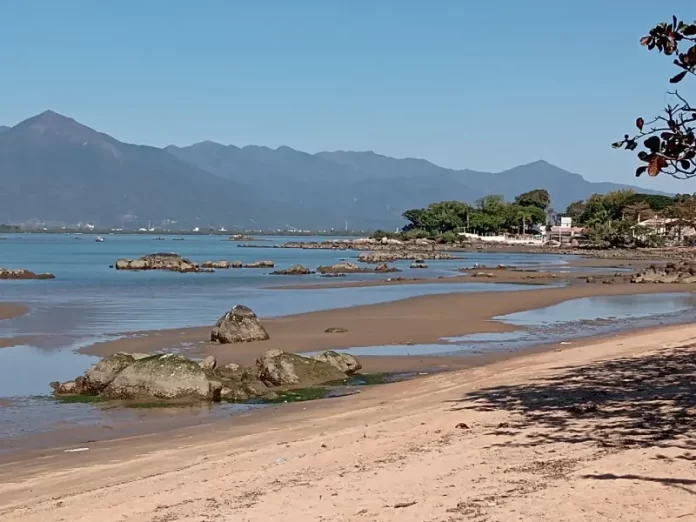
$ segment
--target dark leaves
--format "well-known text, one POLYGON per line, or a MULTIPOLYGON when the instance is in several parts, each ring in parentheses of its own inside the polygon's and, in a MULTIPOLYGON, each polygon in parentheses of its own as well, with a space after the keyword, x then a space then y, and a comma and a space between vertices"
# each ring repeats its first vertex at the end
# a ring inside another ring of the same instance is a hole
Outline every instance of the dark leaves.
POLYGON ((686 70, 679 73, 670 79, 670 83, 674 84, 682 81, 688 72, 686 70))
POLYGON ((691 167, 691 163, 689 160, 683 159, 679 162, 681 168, 688 171, 691 167))
POLYGON ((646 166, 641 166, 636 170, 635 175, 636 177, 640 177, 643 173, 647 171, 648 167, 646 166))
POLYGON ((651 136, 644 141, 644 146, 654 153, 659 151, 660 150, 661 142, 660 138, 656 136, 651 136))
POLYGON ((692 24, 686 26, 681 29, 682 34, 685 36, 696 36, 696 24, 692 24))
POLYGON ((637 117, 636 124, 637 128, 642 131, 643 128, 645 123, 643 118, 639 117, 638 119, 637 117))

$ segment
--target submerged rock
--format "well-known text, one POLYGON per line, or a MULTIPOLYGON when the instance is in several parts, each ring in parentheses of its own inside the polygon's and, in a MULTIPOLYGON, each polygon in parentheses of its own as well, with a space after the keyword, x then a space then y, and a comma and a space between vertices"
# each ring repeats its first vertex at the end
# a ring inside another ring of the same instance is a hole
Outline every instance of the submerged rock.
POLYGON ((206 261, 201 264, 201 268, 216 269, 228 269, 231 267, 231 263, 226 260, 220 260, 218 261, 206 261))
POLYGON ((210 379, 199 365, 193 361, 181 356, 166 354, 168 355, 157 355, 136 361, 131 364, 121 371, 116 377, 102 392, 102 396, 107 399, 131 400, 136 399, 154 399, 213 400, 219 400, 222 387, 221 383, 210 379))
POLYGON ((375 272, 380 273, 387 273, 400 272, 399 268, 389 266, 387 263, 379 263, 375 268, 375 272))
POLYGON ((55 275, 48 273, 35 273, 27 269, 16 269, 0 268, 0 280, 39 280, 54 279, 55 275))
POLYGON ((329 364, 343 373, 347 375, 351 375, 362 369, 362 366, 358 360, 352 355, 345 353, 341 353, 334 351, 326 351, 314 357, 315 359, 329 364))
POLYGON ((243 305, 236 305, 218 320, 211 333, 211 340, 223 344, 247 342, 260 341, 269 339, 269 335, 260 323, 255 313, 249 308, 243 305))
POLYGON ((243 268, 243 264, 241 260, 234 260, 231 264, 231 268, 243 268))
POLYGON ((296 264, 287 269, 271 272, 272 275, 307 275, 315 273, 308 268, 300 264, 296 264))
POLYGON ((329 363, 312 358, 284 352, 277 349, 267 351, 256 362, 261 382, 269 386, 292 386, 301 384, 305 386, 324 383, 343 379, 346 374, 329 363))
POLYGON ((363 268, 356 264, 351 262, 344 261, 328 266, 322 266, 318 267, 317 271, 321 274, 335 274, 358 273, 367 273, 372 272, 372 270, 363 268))

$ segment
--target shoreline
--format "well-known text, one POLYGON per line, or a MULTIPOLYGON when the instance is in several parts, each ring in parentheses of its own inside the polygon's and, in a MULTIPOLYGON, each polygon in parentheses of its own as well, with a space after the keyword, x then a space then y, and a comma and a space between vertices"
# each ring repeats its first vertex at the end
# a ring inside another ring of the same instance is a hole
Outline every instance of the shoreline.
POLYGON ((20 303, 16 303, 0 302, 0 320, 11 319, 15 318, 20 317, 29 313, 29 308, 25 305, 20 303))
POLYGON ((694 435, 673 433, 637 447, 621 441, 651 435, 637 431, 627 409, 611 410, 612 400, 640 411, 659 412, 652 391, 647 399, 632 395, 664 381, 664 373, 649 370, 661 361, 678 369, 679 353, 693 353, 696 327, 682 325, 625 333, 607 340, 517 357, 477 368, 442 374, 366 390, 357 395, 310 403, 289 404, 273 410, 271 415, 254 413, 209 425, 188 427, 163 437, 141 436, 106 442, 83 443, 84 452, 68 453, 59 448, 12 458, 0 466, 0 518, 9 522, 39 522, 69 518, 76 521, 150 520, 156 518, 202 520, 212 515, 244 519, 325 520, 354 520, 362 516, 382 520, 444 520, 460 512, 466 519, 467 505, 495 520, 563 520, 569 504, 583 505, 584 516, 597 520, 638 519, 646 512, 669 520, 693 512, 693 487, 667 488, 649 478, 690 476, 683 438, 694 435), (561 426, 503 401, 499 396, 533 393, 535 387, 574 405, 595 387, 616 387, 618 371, 622 397, 597 398, 600 413, 559 418, 562 408, 550 414, 561 426), (648 477, 646 482, 613 480, 600 483, 590 477, 614 473, 616 477, 648 477), (645 373, 640 381, 626 372, 633 367, 645 373), (538 462, 552 466, 547 474, 538 462))
MULTIPOLYGON (((213 354, 222 365, 231 362, 249 366, 264 352, 271 349, 280 349, 287 352, 298 353, 357 347, 421 344, 445 344, 441 338, 481 333, 495 333, 516 331, 524 328, 496 321, 494 317, 551 306, 573 299, 601 296, 696 292, 696 283, 690 284, 651 285, 623 284, 606 285, 590 284, 551 288, 540 288, 514 292, 449 293, 413 297, 391 302, 299 314, 260 320, 271 336, 268 341, 226 345, 208 342, 211 326, 166 330, 161 330, 127 333, 125 338, 97 343, 79 350, 80 353, 104 357, 117 352, 152 353, 168 349, 175 350, 185 344, 186 356, 202 358, 213 354), (346 328, 347 332, 339 334, 329 334, 324 331, 332 327, 346 328)), ((394 371, 389 366, 391 360, 400 371, 417 370, 419 366, 406 364, 408 360, 418 359, 429 368, 439 368, 438 360, 464 357, 463 356, 407 356, 399 357, 377 356, 363 356, 366 362, 366 371, 394 371)))

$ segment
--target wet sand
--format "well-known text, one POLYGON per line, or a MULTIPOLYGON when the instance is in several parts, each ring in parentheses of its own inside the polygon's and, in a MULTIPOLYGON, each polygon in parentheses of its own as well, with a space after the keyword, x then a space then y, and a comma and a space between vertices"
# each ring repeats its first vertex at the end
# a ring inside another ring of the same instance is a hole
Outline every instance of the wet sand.
POLYGON ((25 305, 14 303, 0 303, 0 320, 6 319, 10 319, 18 317, 26 314, 30 310, 25 305))
POLYGON ((3 522, 100 521, 108 522, 236 520, 339 521, 365 520, 431 522, 478 520, 598 521, 687 520, 695 519, 693 467, 694 352, 696 326, 680 326, 624 335, 578 347, 514 358, 483 367, 370 389, 351 397, 284 406, 251 422, 244 418, 189 428, 172 434, 79 445, 87 451, 65 453, 65 448, 15 458, 0 467, 0 518, 3 522))
MULTIPOLYGON (((82 349, 82 353, 103 356, 118 352, 153 352, 178 349, 185 345, 186 354, 196 358, 214 354, 222 364, 234 362, 244 365, 253 364, 257 357, 267 350, 276 348, 291 352, 307 352, 342 348, 399 344, 433 344, 442 342, 440 338, 486 332, 508 332, 519 328, 490 319, 496 316, 550 306, 571 299, 596 296, 696 291, 696 284, 645 285, 629 284, 602 285, 584 284, 560 288, 542 288, 517 292, 460 293, 422 296, 394 302, 317 312, 262 320, 271 337, 268 341, 230 345, 220 345, 208 342, 211 327, 194 328, 135 333, 123 339, 101 343, 82 349), (326 334, 325 329, 338 326, 349 331, 339 334, 326 334)), ((366 371, 409 371, 425 368, 446 367, 454 362, 451 358, 428 356, 411 358, 375 357, 364 358, 366 371)))

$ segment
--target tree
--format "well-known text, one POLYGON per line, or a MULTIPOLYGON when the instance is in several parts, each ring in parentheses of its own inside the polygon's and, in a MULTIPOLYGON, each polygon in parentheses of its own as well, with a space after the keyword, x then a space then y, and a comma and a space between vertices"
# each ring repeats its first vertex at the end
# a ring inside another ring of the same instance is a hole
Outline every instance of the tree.
MULTIPOLYGON (((664 109, 664 115, 660 115, 647 122, 640 116, 636 121, 637 133, 632 136, 625 134, 624 139, 613 144, 615 148, 624 148, 631 151, 638 149, 640 139, 644 149, 638 152, 638 157, 644 164, 637 169, 635 175, 639 176, 646 172, 652 177, 664 173, 679 179, 686 179, 696 176, 696 139, 694 125, 696 121, 696 109, 677 91, 668 93, 675 99, 664 109)), ((696 76, 696 22, 690 24, 678 20, 675 15, 671 22, 663 22, 651 29, 648 35, 640 40, 641 45, 673 58, 673 63, 681 71, 669 80, 671 84, 678 84, 688 76, 696 76)))
POLYGON ((572 221, 576 223, 580 223, 582 217, 585 213, 586 203, 583 199, 575 202, 570 203, 566 209, 565 214, 566 216, 571 217, 572 221))
POLYGON ((624 207, 623 211, 625 217, 627 217, 631 220, 637 222, 647 219, 651 217, 653 213, 649 205, 646 201, 638 201, 633 203, 630 203, 624 207))
POLYGON ((551 205, 551 199, 547 190, 543 189, 536 189, 531 191, 521 194, 515 198, 515 204, 525 207, 532 206, 536 207, 542 210, 546 210, 551 205))

